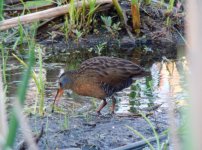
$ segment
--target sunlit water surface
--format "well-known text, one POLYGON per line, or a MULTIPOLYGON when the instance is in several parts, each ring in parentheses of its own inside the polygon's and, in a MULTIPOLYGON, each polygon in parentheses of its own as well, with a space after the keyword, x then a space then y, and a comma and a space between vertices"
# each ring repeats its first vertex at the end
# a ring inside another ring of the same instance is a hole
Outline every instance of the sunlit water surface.
MULTIPOLYGON (((160 105, 164 108, 169 108, 173 103, 179 105, 184 105, 185 101, 188 97, 187 88, 186 75, 188 71, 187 61, 183 54, 176 59, 169 59, 169 60, 165 58, 160 61, 156 61, 145 65, 146 69, 151 71, 152 76, 138 79, 128 88, 116 94, 117 103, 116 112, 121 113, 134 112, 138 110, 143 110, 146 108, 150 108, 153 106, 160 105)), ((68 69, 77 68, 82 61, 93 56, 89 55, 85 58, 86 57, 82 58, 77 61, 77 58, 72 58, 73 62, 53 63, 43 63, 43 77, 45 85, 45 109, 50 110, 58 86, 57 79, 61 73, 68 69)), ((74 93, 66 92, 63 96, 59 104, 61 108, 69 112, 76 111, 88 111, 93 110, 99 105, 100 101, 98 101, 93 98, 79 96, 74 93)), ((21 77, 24 67, 13 57, 9 56, 7 63, 7 72, 6 70, 7 78, 7 96, 10 104, 16 99, 17 87, 21 82, 21 77)), ((32 111, 36 108, 37 104, 39 98, 36 86, 32 78, 30 81, 27 97, 26 105, 27 111, 32 111)), ((134 62, 140 62, 139 58, 127 57, 123 56, 126 59, 132 60, 134 62)), ((37 74, 39 72, 39 68, 35 66, 34 70, 37 74)), ((71 54, 68 54, 68 57, 71 57, 71 54)), ((104 111, 108 111, 109 107, 108 108, 104 111)), ((40 66, 37 63, 36 66, 40 66)), ((120 54, 116 56, 120 56, 120 54)), ((109 99, 109 103, 111 102, 109 99)))

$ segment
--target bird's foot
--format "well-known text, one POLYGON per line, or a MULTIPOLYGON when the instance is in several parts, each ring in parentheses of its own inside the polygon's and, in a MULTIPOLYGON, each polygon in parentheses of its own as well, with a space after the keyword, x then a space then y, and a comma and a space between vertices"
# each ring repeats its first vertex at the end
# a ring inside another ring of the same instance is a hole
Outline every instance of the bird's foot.
POLYGON ((102 116, 102 115, 100 111, 96 111, 96 112, 89 113, 93 116, 99 116, 97 117, 101 116, 102 116))
POLYGON ((112 110, 111 115, 115 115, 115 112, 113 111, 112 110))
POLYGON ((105 117, 113 118, 117 115, 113 112, 106 114, 105 117))
POLYGON ((102 115, 100 111, 97 111, 97 115, 100 116, 102 115))

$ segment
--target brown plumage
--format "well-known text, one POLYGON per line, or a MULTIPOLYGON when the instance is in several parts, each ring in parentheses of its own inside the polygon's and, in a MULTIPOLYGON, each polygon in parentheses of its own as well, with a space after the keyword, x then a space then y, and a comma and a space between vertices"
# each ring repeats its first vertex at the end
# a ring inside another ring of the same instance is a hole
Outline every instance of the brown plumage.
MULTIPOLYGON (((124 89, 124 88, 129 87, 132 83, 132 78, 135 77, 142 77, 146 75, 149 75, 150 73, 145 71, 145 70, 136 64, 130 61, 123 59, 119 58, 115 58, 109 57, 102 56, 98 57, 95 57, 87 60, 83 62, 78 70, 68 71, 62 74, 59 79, 60 87, 56 96, 55 100, 56 100, 62 95, 63 89, 70 89, 80 95, 94 97, 99 99, 103 99, 103 103, 99 108, 97 111, 99 114, 101 110, 106 104, 107 103, 105 99, 108 97, 113 96, 113 94, 124 89)), ((112 106, 112 112, 114 112, 115 104, 115 99, 116 98, 112 97, 113 101, 112 106)))

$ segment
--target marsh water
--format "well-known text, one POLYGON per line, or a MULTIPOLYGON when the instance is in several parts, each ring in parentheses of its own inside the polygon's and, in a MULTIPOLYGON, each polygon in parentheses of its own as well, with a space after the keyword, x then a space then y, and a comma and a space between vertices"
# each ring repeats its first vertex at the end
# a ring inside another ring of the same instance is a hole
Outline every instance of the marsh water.
MULTIPOLYGON (((152 105, 155 103, 163 104, 163 106, 168 107, 167 99, 175 101, 180 101, 186 99, 187 94, 186 89, 186 73, 188 69, 185 55, 183 53, 183 47, 179 47, 178 52, 179 55, 174 59, 169 59, 164 56, 160 59, 155 61, 156 60, 141 60, 140 55, 135 48, 130 54, 126 52, 109 53, 105 55, 116 57, 121 57, 132 61, 138 64, 151 71, 152 77, 145 77, 138 79, 134 82, 132 86, 116 94, 118 102, 118 106, 116 111, 121 113, 129 111, 133 111, 137 107, 147 107, 152 105)), ((85 53, 77 51, 70 53, 65 53, 60 56, 57 56, 53 59, 48 62, 43 62, 43 77, 45 85, 45 97, 46 107, 48 108, 50 103, 53 101, 58 85, 58 77, 66 70, 70 70, 79 68, 79 64, 83 61, 90 58, 95 56, 91 52, 85 53)), ((17 86, 21 81, 21 76, 24 68, 16 58, 8 56, 6 71, 7 76, 8 90, 7 97, 12 100, 16 95, 17 90, 17 86)), ((89 107, 95 99, 82 97, 68 91, 64 95, 61 100, 61 104, 68 103, 67 107, 63 109, 68 109, 68 105, 74 105, 80 109, 88 106, 89 107), (83 103, 82 101, 86 101, 83 103)), ((37 99, 37 89, 35 84, 31 78, 29 89, 28 92, 27 104, 31 105, 35 103, 37 99)), ((36 73, 39 71, 39 67, 35 67, 34 70, 36 73)), ((35 66, 39 66, 37 62, 35 66)))
MULTIPOLYGON (((45 117, 40 118, 31 116, 30 119, 32 129, 37 132, 40 130, 42 122, 47 124, 51 127, 46 130, 52 132, 46 134, 45 139, 40 144, 41 149, 56 148, 80 147, 80 148, 85 149, 85 145, 93 145, 92 149, 111 149, 132 142, 137 141, 138 137, 132 139, 130 131, 125 132, 126 135, 123 135, 122 131, 124 132, 122 128, 116 127, 116 125, 122 126, 127 123, 132 126, 136 126, 141 132, 149 138, 153 132, 140 128, 146 123, 137 119, 135 121, 130 118, 107 121, 105 117, 104 122, 96 121, 87 115, 85 117, 82 121, 77 118, 71 119, 68 120, 68 131, 65 130, 57 131, 65 126, 57 122, 65 122, 67 116, 69 118, 81 114, 86 114, 89 112, 94 112, 101 101, 94 98, 80 96, 70 91, 66 91, 60 101, 55 116, 51 112, 52 104, 58 85, 57 80, 60 74, 67 70, 78 68, 81 62, 89 58, 96 56, 97 54, 91 52, 73 51, 75 52, 70 52, 48 58, 44 54, 43 71, 43 78, 45 85, 45 117), (91 127, 83 127, 86 129, 82 129, 81 124, 86 121, 89 122, 93 121, 97 123, 96 129, 90 130, 91 127), (114 134, 110 131, 102 132, 98 138, 93 139, 93 136, 97 135, 100 131, 105 129, 109 130, 109 126, 113 131, 112 127, 118 129, 114 134), (58 144, 57 140, 61 141, 61 139, 65 140, 69 139, 69 142, 58 144), (117 136, 117 139, 109 140, 111 136, 117 136), (120 141, 122 137, 126 136, 125 141, 120 141), (51 136, 54 136, 55 140, 51 142, 51 136), (82 132, 83 137, 79 136, 82 132), (72 130, 79 128, 78 130, 74 131, 72 130), (62 133, 62 136, 58 135, 62 133), (103 142, 97 142, 101 140, 103 142)), ((117 100, 116 114, 122 114, 135 113, 140 110, 145 111, 151 111, 153 108, 158 114, 156 119, 154 116, 153 120, 160 120, 158 121, 159 133, 167 129, 169 123, 167 119, 168 117, 167 112, 172 106, 175 109, 185 104, 188 98, 186 76, 187 71, 188 73, 187 61, 184 52, 183 46, 177 48, 177 54, 168 54, 169 57, 160 54, 158 58, 151 57, 153 49, 145 48, 150 54, 142 56, 142 55, 138 48, 130 51, 104 52, 100 54, 115 57, 119 57, 130 60, 138 64, 151 71, 151 76, 138 79, 129 87, 120 92, 115 95, 117 100)), ((24 67, 12 56, 8 56, 6 69, 7 81, 7 92, 8 104, 11 104, 16 98, 17 87, 21 82, 21 77, 24 67)), ((39 99, 36 86, 32 78, 30 81, 25 108, 25 112, 32 115, 36 109, 37 101, 39 99)), ((110 111, 110 104, 103 110, 103 114, 108 114, 110 111)), ((37 73, 40 71, 37 62, 33 70, 37 73)), ((109 103, 111 102, 109 98, 109 103)))

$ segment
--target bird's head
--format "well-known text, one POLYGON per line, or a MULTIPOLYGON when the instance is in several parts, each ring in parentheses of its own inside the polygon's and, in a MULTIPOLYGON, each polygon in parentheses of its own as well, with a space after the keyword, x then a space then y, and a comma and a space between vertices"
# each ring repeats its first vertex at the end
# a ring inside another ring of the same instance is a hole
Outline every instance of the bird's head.
POLYGON ((73 83, 72 78, 71 72, 66 72, 62 74, 59 78, 59 88, 62 89, 71 89, 72 83, 73 83))
POLYGON ((59 78, 59 87, 57 91, 57 93, 54 100, 53 105, 52 113, 54 110, 54 105, 56 101, 58 102, 61 96, 62 96, 65 89, 71 89, 72 83, 73 83, 72 79, 71 74, 70 72, 66 72, 62 74, 59 78))

